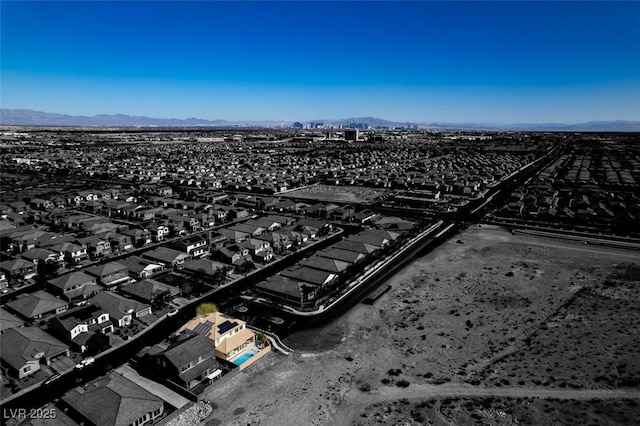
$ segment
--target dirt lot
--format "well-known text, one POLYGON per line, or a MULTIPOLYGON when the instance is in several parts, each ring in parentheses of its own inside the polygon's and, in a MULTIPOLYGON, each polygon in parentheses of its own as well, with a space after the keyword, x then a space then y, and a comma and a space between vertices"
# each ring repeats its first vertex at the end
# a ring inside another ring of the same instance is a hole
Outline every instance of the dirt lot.
POLYGON ((388 192, 387 190, 356 186, 340 186, 317 185, 306 188, 289 192, 285 196, 301 198, 307 198, 319 201, 361 202, 372 202, 388 192))
POLYGON ((549 425, 553 424, 612 425, 635 425, 640 417, 640 404, 634 399, 611 400, 569 400, 529 398, 476 398, 428 400, 417 403, 403 400, 373 405, 355 421, 355 425, 383 424, 404 425, 456 425, 461 426, 482 424, 483 425, 549 425))
MULTIPOLYGON (((413 424, 412 405, 429 398, 487 397, 576 398, 565 406, 556 401, 538 400, 520 415, 533 419, 569 408, 582 409, 581 401, 603 398, 640 398, 637 379, 640 366, 638 291, 640 281, 638 253, 583 245, 550 239, 510 234, 502 229, 485 226, 471 228, 425 257, 417 260, 390 281, 394 289, 373 306, 359 305, 344 316, 323 327, 294 334, 287 342, 297 350, 291 357, 273 353, 206 397, 217 405, 206 424, 321 425, 372 423, 413 424), (394 419, 375 418, 375 412, 407 405, 394 419), (392 403, 408 397, 407 404, 392 403)), ((451 423, 479 420, 473 416, 496 407, 459 408, 467 402, 453 402, 451 423)), ((616 404, 625 404, 619 399, 611 399, 599 411, 610 417, 589 418, 607 423, 616 418, 616 404)), ((426 410, 423 415, 437 423, 426 410)))

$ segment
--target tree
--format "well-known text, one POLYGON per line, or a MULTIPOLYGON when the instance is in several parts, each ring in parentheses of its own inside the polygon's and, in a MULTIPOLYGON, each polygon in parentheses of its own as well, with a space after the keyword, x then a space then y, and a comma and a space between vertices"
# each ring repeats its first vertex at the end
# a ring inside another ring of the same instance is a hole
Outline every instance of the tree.
POLYGON ((166 290, 156 294, 153 299, 151 305, 152 305, 152 309, 155 311, 159 310, 166 306, 171 300, 171 296, 170 291, 166 290))
POLYGON ((247 260, 241 264, 236 268, 236 271, 241 274, 247 273, 252 270, 255 269, 255 264, 251 261, 247 260))
POLYGON ((190 297, 193 292, 194 288, 193 284, 189 281, 185 281, 182 285, 182 292, 185 297, 190 297))
POLYGON ((217 306, 213 303, 202 303, 196 308, 196 312, 197 316, 204 316, 217 312, 217 306))
POLYGON ((87 340, 87 353, 90 355, 95 355, 105 350, 110 347, 109 341, 109 337, 101 332, 97 331, 87 340))
POLYGON ((257 336, 258 340, 263 344, 266 344, 267 340, 267 338, 265 334, 263 333, 258 333, 257 336))

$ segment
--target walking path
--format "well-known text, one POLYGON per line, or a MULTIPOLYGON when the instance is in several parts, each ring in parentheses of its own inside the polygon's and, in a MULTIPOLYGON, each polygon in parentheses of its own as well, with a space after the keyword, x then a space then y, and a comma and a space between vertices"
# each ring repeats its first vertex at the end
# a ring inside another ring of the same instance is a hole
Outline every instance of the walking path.
POLYGON ((247 327, 252 330, 265 334, 265 335, 273 347, 280 352, 286 355, 292 354, 293 350, 284 344, 276 334, 261 329, 247 324, 247 327))

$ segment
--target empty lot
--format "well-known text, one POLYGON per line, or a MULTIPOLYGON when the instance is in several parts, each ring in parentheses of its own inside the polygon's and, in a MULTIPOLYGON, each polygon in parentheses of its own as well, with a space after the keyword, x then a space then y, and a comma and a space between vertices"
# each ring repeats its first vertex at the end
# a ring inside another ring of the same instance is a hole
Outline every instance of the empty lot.
MULTIPOLYGON (((208 420, 208 424, 368 424, 380 421, 374 414, 393 406, 395 421, 415 422, 410 413, 420 398, 435 400, 475 395, 469 391, 452 393, 451 388, 478 389, 500 396, 510 389, 521 389, 521 397, 546 398, 586 391, 585 398, 594 398, 614 392, 614 399, 604 399, 602 404, 622 404, 623 397, 637 398, 640 357, 638 330, 640 315, 637 309, 639 279, 637 253, 522 235, 513 235, 498 227, 472 227, 409 266, 389 281, 394 288, 374 306, 358 305, 346 315, 323 327, 295 334, 288 342, 298 350, 289 357, 273 353, 206 397, 218 405, 208 420), (411 404, 392 403, 410 397, 411 404)), ((480 411, 503 409, 457 401, 450 406, 463 417, 480 411)), ((538 398, 532 416, 564 407, 538 398)), ((617 406, 603 408, 597 403, 580 402, 575 406, 617 415, 617 406)), ((419 415, 430 416, 427 405, 419 415)), ((607 422, 610 417, 589 417, 607 422)))

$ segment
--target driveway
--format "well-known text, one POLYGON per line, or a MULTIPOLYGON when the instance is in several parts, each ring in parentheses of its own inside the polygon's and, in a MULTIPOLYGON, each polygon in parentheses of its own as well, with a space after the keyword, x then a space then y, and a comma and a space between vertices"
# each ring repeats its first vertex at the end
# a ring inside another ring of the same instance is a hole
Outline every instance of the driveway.
POLYGON ((62 372, 70 368, 74 368, 76 364, 74 360, 68 357, 64 356, 57 358, 51 362, 50 367, 54 370, 58 372, 62 372))

